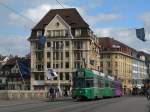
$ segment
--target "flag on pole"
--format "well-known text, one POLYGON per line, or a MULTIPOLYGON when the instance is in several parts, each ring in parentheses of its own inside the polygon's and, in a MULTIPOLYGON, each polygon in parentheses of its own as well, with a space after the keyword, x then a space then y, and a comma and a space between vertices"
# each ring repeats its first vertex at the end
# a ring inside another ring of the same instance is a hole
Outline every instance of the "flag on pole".
POLYGON ((17 61, 16 59, 16 63, 18 67, 20 75, 22 79, 24 87, 25 90, 26 86, 24 78, 32 76, 31 75, 31 73, 29 61, 25 60, 19 60, 17 61))
POLYGON ((52 79, 58 76, 58 74, 52 69, 47 69, 47 77, 48 79, 52 79))
POLYGON ((40 36, 39 39, 39 43, 43 48, 46 42, 46 37, 44 36, 40 36))
POLYGON ((145 36, 145 32, 144 28, 139 28, 141 29, 136 29, 136 34, 137 38, 138 38, 143 41, 146 41, 145 36))
POLYGON ((31 74, 30 66, 29 61, 25 60, 18 60, 17 62, 20 73, 22 76, 23 77, 29 77, 31 74))

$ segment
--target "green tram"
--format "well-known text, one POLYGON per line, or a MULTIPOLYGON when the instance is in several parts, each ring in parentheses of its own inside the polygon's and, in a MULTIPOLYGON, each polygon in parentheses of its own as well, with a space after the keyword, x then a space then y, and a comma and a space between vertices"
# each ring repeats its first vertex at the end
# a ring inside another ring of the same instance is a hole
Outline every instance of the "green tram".
POLYGON ((95 70, 91 70, 83 68, 82 68, 78 70, 77 70, 74 75, 73 80, 73 81, 72 98, 75 99, 81 99, 86 100, 86 99, 88 100, 101 98, 108 97, 114 97, 115 95, 115 86, 113 77, 109 77, 105 78, 107 77, 102 73, 99 72, 95 70))

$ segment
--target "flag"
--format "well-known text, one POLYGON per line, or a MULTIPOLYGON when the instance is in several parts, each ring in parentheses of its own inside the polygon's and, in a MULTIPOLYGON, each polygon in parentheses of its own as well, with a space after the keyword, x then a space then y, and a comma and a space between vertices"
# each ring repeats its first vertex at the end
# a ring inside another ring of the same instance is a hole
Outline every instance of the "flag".
POLYGON ((39 44, 44 47, 44 46, 46 42, 46 37, 44 36, 40 36, 39 39, 39 44))
POLYGON ((56 72, 52 69, 47 69, 47 78, 49 79, 53 79, 53 78, 58 76, 56 72))
POLYGON ((18 60, 17 62, 20 73, 22 76, 23 77, 29 77, 31 74, 30 66, 29 61, 25 60, 18 60))
POLYGON ((145 33, 144 28, 139 28, 141 29, 136 29, 136 34, 137 38, 138 38, 143 41, 147 41, 145 39, 145 33))

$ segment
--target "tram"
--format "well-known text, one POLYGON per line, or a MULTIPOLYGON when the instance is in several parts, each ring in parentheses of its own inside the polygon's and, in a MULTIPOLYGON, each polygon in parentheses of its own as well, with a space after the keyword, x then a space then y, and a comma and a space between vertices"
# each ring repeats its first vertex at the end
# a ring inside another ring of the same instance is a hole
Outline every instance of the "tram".
POLYGON ((91 70, 84 68, 80 68, 82 69, 78 69, 73 76, 73 81, 72 98, 75 99, 80 99, 87 100, 103 98, 108 97, 115 97, 122 96, 122 85, 120 81, 118 80, 114 80, 114 78, 109 76, 107 76, 103 73, 99 72, 95 70, 91 70))

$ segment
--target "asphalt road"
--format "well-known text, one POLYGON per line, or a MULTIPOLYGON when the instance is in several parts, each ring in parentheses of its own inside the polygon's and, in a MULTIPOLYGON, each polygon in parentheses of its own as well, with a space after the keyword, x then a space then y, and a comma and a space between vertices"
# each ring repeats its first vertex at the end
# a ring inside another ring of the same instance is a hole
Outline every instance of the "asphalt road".
POLYGON ((74 101, 70 98, 62 99, 58 101, 53 102, 49 102, 46 100, 28 100, 8 101, 0 100, 0 112, 150 112, 150 100, 149 103, 145 97, 122 97, 120 98, 102 99, 101 100, 91 101, 82 101, 80 102, 74 101))

